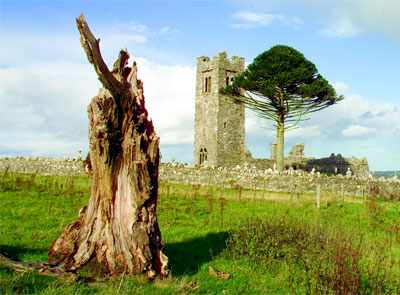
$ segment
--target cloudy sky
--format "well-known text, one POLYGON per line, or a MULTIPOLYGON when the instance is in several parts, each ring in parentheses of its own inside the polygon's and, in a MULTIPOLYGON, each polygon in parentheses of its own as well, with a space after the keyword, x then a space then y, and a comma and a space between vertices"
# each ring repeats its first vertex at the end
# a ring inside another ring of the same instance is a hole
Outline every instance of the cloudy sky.
MULTIPOLYGON (((286 154, 292 145, 304 142, 306 156, 325 157, 333 153, 345 156, 367 157, 371 170, 400 170, 400 16, 400 0, 294 0, 148 1, 88 1, 0 0, 0 156, 75 156, 78 150, 88 151, 87 127, 88 123, 86 108, 92 97, 96 95, 100 84, 80 45, 75 19, 82 12, 96 37, 101 39, 100 45, 104 58, 110 67, 121 49, 126 47, 139 67, 139 78, 143 79, 147 106, 161 140, 162 161, 167 161, 173 156, 180 162, 192 162, 195 78, 196 58, 203 55, 212 57, 218 52, 227 51, 229 56, 243 56, 248 64, 259 54, 277 44, 289 45, 302 52, 345 99, 339 104, 309 116, 310 120, 301 123, 300 128, 286 134, 286 154)), ((269 157, 269 143, 275 142, 274 133, 268 129, 273 122, 263 121, 247 111, 246 116, 246 142, 254 157, 269 157)))

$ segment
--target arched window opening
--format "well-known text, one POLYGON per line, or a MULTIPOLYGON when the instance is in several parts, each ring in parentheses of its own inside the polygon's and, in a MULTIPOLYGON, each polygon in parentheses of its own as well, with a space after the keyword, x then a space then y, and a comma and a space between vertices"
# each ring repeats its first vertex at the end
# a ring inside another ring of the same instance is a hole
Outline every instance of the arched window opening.
POLYGON ((233 83, 234 79, 234 77, 231 77, 231 83, 233 83))
POLYGON ((199 164, 202 165, 206 160, 207 162, 207 149, 205 148, 203 149, 202 147, 200 150, 199 160, 199 164))
POLYGON ((204 157, 203 149, 200 149, 199 162, 200 166, 202 164, 204 160, 203 155, 204 157))
POLYGON ((225 121, 223 124, 224 129, 225 128, 226 128, 227 123, 225 121))
POLYGON ((229 77, 226 77, 226 86, 230 85, 229 84, 229 77))
POLYGON ((204 92, 208 92, 208 77, 205 78, 205 83, 204 92))

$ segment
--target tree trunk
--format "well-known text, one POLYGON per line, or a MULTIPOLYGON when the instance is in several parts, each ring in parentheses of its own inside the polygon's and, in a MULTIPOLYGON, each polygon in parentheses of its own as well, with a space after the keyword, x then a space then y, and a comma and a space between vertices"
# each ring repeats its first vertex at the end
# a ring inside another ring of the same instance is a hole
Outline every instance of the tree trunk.
POLYGON ((137 77, 137 68, 135 62, 133 68, 127 67, 129 55, 126 51, 121 51, 112 71, 109 71, 100 54, 99 43, 92 34, 83 16, 80 14, 77 25, 81 35, 81 42, 90 63, 92 63, 104 87, 99 90, 99 95, 93 98, 88 108, 89 125, 90 161, 86 168, 91 170, 93 181, 89 203, 80 210, 78 219, 67 226, 59 238, 54 241, 49 250, 49 263, 63 268, 67 271, 74 271, 86 265, 91 265, 113 275, 120 273, 128 274, 146 272, 149 277, 168 275, 167 257, 162 253, 163 245, 157 219, 156 212, 158 188, 159 142, 145 107, 142 83, 137 77))
POLYGON ((282 88, 279 93, 279 105, 280 105, 278 117, 277 128, 277 149, 276 153, 277 165, 277 169, 279 172, 283 172, 285 167, 284 158, 284 146, 285 118, 284 91, 282 88))
POLYGON ((282 123, 278 123, 277 132, 277 151, 276 153, 277 169, 279 172, 283 172, 285 167, 284 158, 284 124, 282 123))

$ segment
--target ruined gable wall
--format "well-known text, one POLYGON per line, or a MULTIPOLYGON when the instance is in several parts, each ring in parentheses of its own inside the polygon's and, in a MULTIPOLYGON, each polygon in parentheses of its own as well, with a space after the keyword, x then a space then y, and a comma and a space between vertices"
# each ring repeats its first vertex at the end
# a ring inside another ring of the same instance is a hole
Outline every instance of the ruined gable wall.
MULTIPOLYGON (((315 168, 315 172, 319 172, 332 175, 340 174, 345 175, 349 168, 353 176, 368 177, 370 172, 369 169, 368 161, 365 157, 361 159, 357 159, 356 157, 348 158, 344 158, 339 153, 336 157, 334 153, 329 157, 317 159, 313 157, 306 157, 304 152, 305 148, 305 143, 292 146, 289 156, 285 158, 285 168, 288 169, 292 166, 295 170, 299 169, 310 172, 315 168)), ((255 159, 249 156, 246 160, 250 167, 255 167, 263 170, 272 168, 276 160, 276 143, 270 143, 271 159, 255 159)))
POLYGON ((336 157, 333 153, 330 157, 318 159, 313 159, 305 161, 303 165, 305 170, 310 171, 314 168, 317 171, 328 174, 340 174, 345 175, 349 168, 353 175, 362 177, 366 177, 370 174, 368 162, 366 158, 358 159, 354 157, 350 158, 344 158, 339 153, 336 157))

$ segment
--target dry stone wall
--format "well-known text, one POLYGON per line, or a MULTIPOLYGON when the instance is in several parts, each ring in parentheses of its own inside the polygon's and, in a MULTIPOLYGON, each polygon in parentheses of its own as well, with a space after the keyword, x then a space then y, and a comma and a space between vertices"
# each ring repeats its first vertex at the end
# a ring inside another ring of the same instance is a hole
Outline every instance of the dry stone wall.
MULTIPOLYGON (((236 188, 241 187, 249 189, 263 190, 273 192, 289 192, 293 191, 299 193, 315 193, 317 184, 320 184, 323 191, 327 191, 340 192, 343 184, 344 194, 357 195, 361 196, 364 193, 368 194, 380 192, 385 192, 389 194, 397 194, 400 201, 400 181, 397 176, 389 179, 368 177, 361 177, 337 175, 332 178, 318 172, 312 173, 303 172, 299 175, 297 171, 290 170, 283 174, 279 175, 271 169, 265 170, 266 171, 249 168, 245 169, 239 168, 208 168, 184 164, 174 163, 161 163, 159 170, 159 179, 163 182, 183 184, 213 186, 228 188, 236 188)), ((7 171, 27 173, 37 173, 41 175, 60 175, 81 176, 85 175, 82 160, 70 158, 28 158, 19 157, 15 158, 0 158, 0 170, 3 175, 7 171)))
POLYGON ((40 175, 59 175, 63 176, 69 175, 71 176, 84 175, 85 173, 83 169, 82 160, 71 158, 55 158, 33 157, 26 158, 22 157, 11 158, 5 157, 7 158, 0 158, 0 167, 1 171, 5 172, 6 170, 15 172, 28 173, 37 173, 40 175))
POLYGON ((266 170, 246 169, 235 168, 231 169, 227 168, 207 168, 196 166, 173 163, 160 165, 160 179, 165 182, 198 185, 209 185, 224 188, 236 188, 240 187, 250 189, 263 190, 273 192, 315 193, 318 183, 323 191, 338 192, 342 190, 342 184, 344 194, 359 196, 366 195, 379 191, 397 194, 400 201, 400 180, 396 178, 390 179, 368 177, 342 176, 344 175, 330 176, 316 172, 309 173, 303 172, 300 174, 293 170, 289 170, 282 174, 279 174, 271 169, 266 170))

